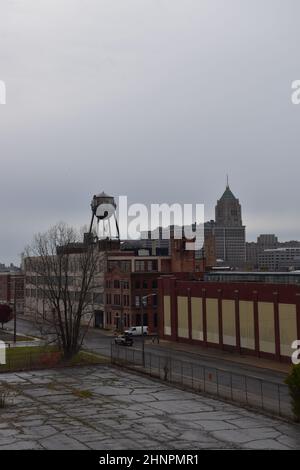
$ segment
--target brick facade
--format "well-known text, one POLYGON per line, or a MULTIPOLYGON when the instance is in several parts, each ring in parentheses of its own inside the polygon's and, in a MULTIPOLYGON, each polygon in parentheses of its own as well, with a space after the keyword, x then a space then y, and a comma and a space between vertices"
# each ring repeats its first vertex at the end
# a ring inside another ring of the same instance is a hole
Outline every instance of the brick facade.
POLYGON ((15 304, 17 313, 24 313, 24 275, 21 273, 7 273, 3 272, 5 273, 0 273, 0 303, 6 303, 12 306, 15 304), (15 300, 15 296, 16 298, 16 303, 15 300))
POLYGON ((188 278, 191 276, 198 278, 202 276, 205 266, 204 260, 195 260, 195 251, 185 250, 185 240, 171 240, 171 249, 170 256, 140 256, 133 252, 120 252, 113 254, 109 254, 107 261, 107 271, 105 275, 105 323, 107 328, 115 328, 122 329, 137 325, 141 325, 141 315, 143 309, 144 319, 144 325, 148 326, 150 332, 154 333, 158 331, 159 318, 158 305, 158 279, 163 274, 174 273, 181 278, 188 278), (141 299, 146 297, 145 304, 141 308, 141 299))
POLYGON ((293 341, 300 338, 300 287, 293 285, 287 285, 256 283, 226 283, 180 280, 173 276, 159 278, 159 333, 161 337, 175 341, 180 341, 249 354, 284 361, 290 361, 292 350, 291 345, 293 341))

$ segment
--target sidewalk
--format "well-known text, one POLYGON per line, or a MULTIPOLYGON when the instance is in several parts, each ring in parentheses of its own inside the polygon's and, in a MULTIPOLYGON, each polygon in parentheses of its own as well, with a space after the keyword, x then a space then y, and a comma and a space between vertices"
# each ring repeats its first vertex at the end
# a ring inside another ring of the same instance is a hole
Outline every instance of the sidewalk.
MULTIPOLYGON (((290 370, 290 364, 275 361, 248 355, 239 355, 239 354, 212 348, 206 348, 202 346, 186 344, 187 343, 174 342, 166 340, 160 340, 159 345, 155 344, 155 348, 170 349, 175 351, 189 353, 199 357, 213 359, 223 361, 221 362, 233 363, 244 366, 249 366, 254 368, 265 369, 280 373, 288 374, 290 370)), ((152 342, 147 343, 147 347, 152 345, 152 342)))

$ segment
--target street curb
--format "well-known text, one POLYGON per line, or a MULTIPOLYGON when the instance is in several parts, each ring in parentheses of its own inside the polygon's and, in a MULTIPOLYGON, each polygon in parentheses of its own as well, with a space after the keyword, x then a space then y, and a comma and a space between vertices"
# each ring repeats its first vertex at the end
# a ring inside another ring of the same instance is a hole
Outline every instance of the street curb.
MULTIPOLYGON (((277 368, 271 367, 266 367, 265 365, 255 364, 251 364, 234 359, 231 359, 226 357, 222 357, 214 355, 209 356, 208 354, 202 354, 198 352, 187 350, 182 348, 178 348, 170 347, 169 350, 177 352, 181 352, 191 354, 198 357, 202 359, 210 359, 220 360, 229 363, 235 364, 241 366, 255 368, 262 370, 275 372, 283 375, 288 373, 288 371, 283 371, 277 368)), ((160 340, 160 343, 165 343, 167 347, 167 344, 174 344, 166 340, 160 340)), ((252 357, 246 355, 243 357, 252 357)), ((162 349, 164 349, 164 345, 163 347, 162 349)))

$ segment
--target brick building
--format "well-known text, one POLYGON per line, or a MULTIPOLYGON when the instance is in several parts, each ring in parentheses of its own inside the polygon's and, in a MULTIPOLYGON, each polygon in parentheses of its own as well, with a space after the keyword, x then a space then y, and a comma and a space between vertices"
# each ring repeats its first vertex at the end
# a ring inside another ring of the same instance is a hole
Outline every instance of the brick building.
POLYGON ((24 314, 24 275, 20 272, 0 272, 0 303, 6 303, 16 307, 16 313, 20 314, 24 314))
POLYGON ((158 280, 159 286, 159 332, 161 337, 174 341, 187 342, 199 345, 254 355, 282 361, 290 361, 294 350, 290 347, 293 341, 300 338, 300 286, 254 282, 218 282, 192 281, 179 279, 174 276, 163 276, 158 280))
MULTIPOLYGON (((141 325, 141 298, 146 297, 143 307, 144 315, 144 325, 148 326, 151 331, 157 331, 158 323, 158 303, 157 299, 158 287, 158 276, 173 273, 181 277, 192 278, 198 278, 202 276, 205 269, 204 257, 207 253, 213 265, 214 259, 214 237, 205 238, 204 247, 200 254, 193 250, 186 250, 186 239, 173 239, 172 237, 168 240, 151 240, 151 239, 121 242, 117 240, 98 240, 93 246, 96 251, 99 262, 99 267, 93 283, 93 290, 90 294, 88 309, 87 322, 91 312, 94 319, 93 326, 100 328, 116 328, 123 329, 133 325, 141 325)), ((25 279, 25 311, 28 316, 36 318, 47 316, 49 307, 46 302, 41 283, 41 276, 29 270, 25 259, 24 265, 25 279)), ((84 247, 84 242, 68 246, 69 260, 69 266, 68 281, 71 299, 76 300, 82 274, 79 268, 78 258, 84 247)))
POLYGON ((194 251, 185 250, 185 240, 177 240, 171 239, 169 256, 152 255, 151 250, 140 249, 129 251, 119 251, 109 253, 107 259, 107 271, 105 275, 105 324, 107 328, 117 328, 121 329, 141 324, 143 309, 144 319, 143 323, 149 327, 150 332, 156 332, 158 328, 158 279, 162 274, 175 273, 179 277, 193 278, 202 276, 205 267, 203 259, 196 260, 194 251), (141 304, 143 298, 144 299, 143 308, 141 304))

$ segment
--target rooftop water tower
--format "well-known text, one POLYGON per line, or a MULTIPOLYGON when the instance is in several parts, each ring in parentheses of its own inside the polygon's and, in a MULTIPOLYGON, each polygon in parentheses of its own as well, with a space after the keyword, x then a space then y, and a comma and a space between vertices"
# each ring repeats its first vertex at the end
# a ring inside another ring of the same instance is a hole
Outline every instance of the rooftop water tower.
POLYGON ((114 197, 108 195, 104 192, 93 196, 91 203, 92 217, 90 225, 89 233, 89 237, 91 237, 93 228, 94 219, 97 218, 97 239, 113 240, 114 239, 119 240, 119 229, 117 220, 116 215, 116 205, 114 197))

